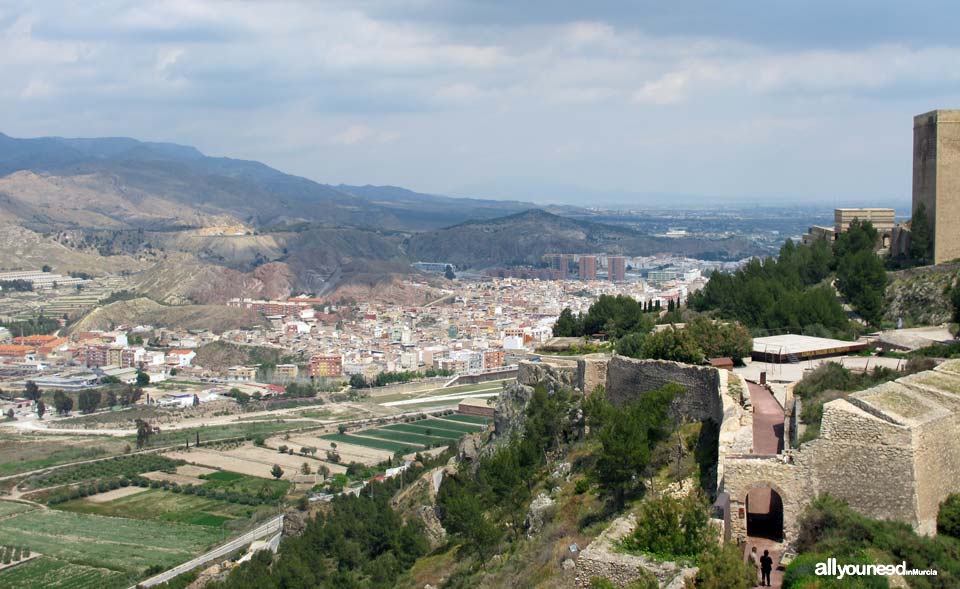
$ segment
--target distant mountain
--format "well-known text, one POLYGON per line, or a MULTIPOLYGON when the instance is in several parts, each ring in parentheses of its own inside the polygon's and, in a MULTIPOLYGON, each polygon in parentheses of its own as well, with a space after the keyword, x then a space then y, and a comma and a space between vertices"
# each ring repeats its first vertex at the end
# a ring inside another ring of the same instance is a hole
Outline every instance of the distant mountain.
POLYGON ((340 184, 335 189, 360 197, 377 206, 387 209, 406 226, 415 230, 421 230, 445 227, 459 223, 465 220, 489 219, 529 210, 537 205, 528 202, 489 200, 474 198, 460 198, 420 193, 396 186, 353 186, 340 184))
POLYGON ((709 240, 692 238, 674 239, 652 237, 624 227, 566 218, 538 209, 494 219, 465 222, 445 229, 429 231, 410 236, 405 245, 408 257, 415 261, 451 262, 462 268, 480 268, 500 265, 537 264, 545 253, 559 252, 580 253, 589 252, 634 255, 650 255, 658 253, 674 253, 694 256, 708 254, 712 257, 737 258, 754 253, 754 248, 747 240, 736 238, 721 240, 709 240))
POLYGON ((0 217, 13 218, 34 229, 143 227, 147 228, 198 227, 227 224, 232 220, 257 228, 308 222, 403 231, 437 228, 476 218, 496 217, 529 208, 531 204, 423 195, 398 187, 335 187, 284 173, 256 161, 207 156, 192 147, 168 143, 143 142, 129 138, 74 139, 55 137, 17 139, 0 133, 0 217), (67 207, 58 206, 60 200, 70 203, 67 207))

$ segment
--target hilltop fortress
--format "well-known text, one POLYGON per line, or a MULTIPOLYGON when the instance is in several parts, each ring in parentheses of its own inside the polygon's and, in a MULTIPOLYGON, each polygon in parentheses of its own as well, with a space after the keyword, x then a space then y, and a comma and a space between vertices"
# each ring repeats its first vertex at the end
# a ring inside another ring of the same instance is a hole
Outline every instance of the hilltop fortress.
MULTIPOLYGON (((908 376, 825 404, 820 436, 796 448, 765 454, 753 452, 753 410, 748 401, 747 383, 733 372, 672 362, 591 356, 580 359, 520 363, 518 382, 532 386, 544 379, 592 393, 601 384, 609 400, 619 406, 669 382, 681 384, 688 393, 675 399, 673 410, 683 420, 712 420, 720 426, 716 487, 717 507, 722 511, 727 539, 751 536, 749 498, 756 489, 769 489, 772 521, 781 527, 780 538, 788 545, 796 539, 799 518, 805 506, 817 495, 828 494, 844 500, 860 513, 876 519, 894 519, 908 523, 921 534, 935 534, 939 504, 950 494, 960 490, 960 360, 947 361, 933 370, 908 376)), ((789 443, 793 400, 788 391, 785 440, 789 443)))

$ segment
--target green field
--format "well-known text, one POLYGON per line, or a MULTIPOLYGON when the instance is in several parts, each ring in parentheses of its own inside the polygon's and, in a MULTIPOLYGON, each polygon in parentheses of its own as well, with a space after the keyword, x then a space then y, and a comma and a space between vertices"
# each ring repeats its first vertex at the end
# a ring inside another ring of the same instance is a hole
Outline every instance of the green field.
POLYGON ((4 476, 46 468, 75 461, 98 458, 108 453, 104 448, 84 446, 68 446, 61 449, 52 451, 48 455, 31 459, 21 459, 14 461, 0 463, 0 476, 4 476))
MULTIPOLYGON (((25 546, 48 557, 74 564, 114 570, 128 575, 141 576, 148 567, 156 565, 166 569, 186 561, 224 539, 224 531, 213 527, 138 519, 127 519, 69 512, 60 510, 35 510, 0 519, 0 544, 25 546)), ((0 572, 0 586, 16 586, 8 583, 4 574, 0 572)))
POLYGON ((157 489, 151 489, 102 503, 93 502, 88 498, 76 499, 57 505, 56 509, 73 512, 134 519, 165 521, 205 526, 220 526, 232 520, 249 517, 257 509, 251 506, 236 504, 207 497, 202 497, 157 489))
POLYGON ((22 589, 110 589, 114 587, 125 587, 132 584, 124 573, 107 569, 74 564, 46 556, 42 556, 26 563, 0 573, 0 586, 22 589))
POLYGON ((385 430, 432 436, 451 439, 458 439, 464 436, 462 432, 444 429, 438 427, 424 426, 418 425, 418 421, 411 423, 401 423, 382 426, 379 430, 385 430), (426 433, 429 429, 430 433, 426 433))
POLYGON ((319 437, 339 443, 345 443, 393 452, 401 451, 405 453, 418 452, 424 448, 399 443, 386 440, 377 440, 342 434, 328 434, 319 437))
POLYGON ((29 504, 10 501, 0 501, 0 517, 28 511, 36 508, 29 504))
POLYGON ((476 416, 458 414, 442 415, 442 419, 483 426, 487 426, 493 421, 492 419, 476 416))
POLYGON ((468 434, 482 431, 483 426, 441 420, 439 419, 425 419, 413 422, 413 424, 460 432, 464 434, 468 434))
MULTIPOLYGON (((273 421, 251 421, 231 423, 224 425, 163 431, 150 437, 150 446, 154 447, 182 443, 189 439, 192 446, 198 432, 202 442, 219 439, 262 436, 266 437, 272 434, 310 426, 310 424, 299 421, 273 421)), ((125 438, 135 444, 136 436, 129 436, 125 438)))
POLYGON ((146 472, 161 470, 172 472, 182 461, 177 461, 155 454, 148 454, 144 453, 120 456, 112 459, 64 467, 41 474, 31 476, 25 481, 29 489, 38 489, 58 485, 88 481, 105 478, 124 476, 131 477, 146 472))
POLYGON ((238 493, 271 498, 275 500, 281 499, 287 492, 292 484, 288 481, 279 480, 270 480, 258 477, 227 471, 218 471, 199 477, 206 481, 202 486, 206 489, 223 490, 229 493, 238 493))
POLYGON ((376 429, 371 430, 365 430, 361 432, 356 432, 360 435, 399 442, 423 445, 425 447, 433 447, 439 445, 456 441, 459 438, 447 438, 440 436, 434 437, 420 434, 376 429))

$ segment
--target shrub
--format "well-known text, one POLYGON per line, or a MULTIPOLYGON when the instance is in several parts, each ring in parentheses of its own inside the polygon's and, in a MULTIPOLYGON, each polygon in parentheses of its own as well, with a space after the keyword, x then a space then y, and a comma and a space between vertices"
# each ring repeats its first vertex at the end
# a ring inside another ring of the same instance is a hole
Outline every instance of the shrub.
POLYGON ((713 543, 699 558, 699 569, 695 576, 687 579, 684 586, 685 589, 748 589, 757 585, 757 571, 751 566, 745 563, 739 549, 733 543, 722 546, 713 543))
POLYGON ((956 538, 960 539, 960 494, 950 494, 941 505, 937 517, 937 530, 941 533, 956 538))
POLYGON ((692 493, 680 501, 668 495, 657 498, 649 498, 642 503, 637 517, 637 527, 631 535, 624 539, 623 544, 626 549, 651 555, 664 560, 694 560, 707 548, 710 531, 709 517, 705 500, 698 494, 692 493))
POLYGON ((575 485, 574 492, 577 494, 582 494, 586 492, 590 489, 590 481, 584 478, 577 481, 575 485))

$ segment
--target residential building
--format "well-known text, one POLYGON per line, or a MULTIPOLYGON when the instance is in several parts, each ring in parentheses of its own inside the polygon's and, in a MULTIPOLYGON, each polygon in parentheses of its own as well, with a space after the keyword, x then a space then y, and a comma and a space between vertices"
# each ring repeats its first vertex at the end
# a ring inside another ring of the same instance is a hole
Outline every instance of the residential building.
POLYGON ((607 258, 608 266, 608 278, 612 281, 617 282, 621 282, 625 281, 626 271, 626 258, 621 256, 610 256, 607 258))
POLYGON ((310 377, 327 378, 337 378, 343 376, 343 356, 338 354, 336 355, 329 355, 319 354, 311 357, 309 365, 310 377))
POLYGON ((596 280, 597 272, 597 261, 596 256, 588 255, 580 256, 579 263, 579 278, 582 280, 596 280))

